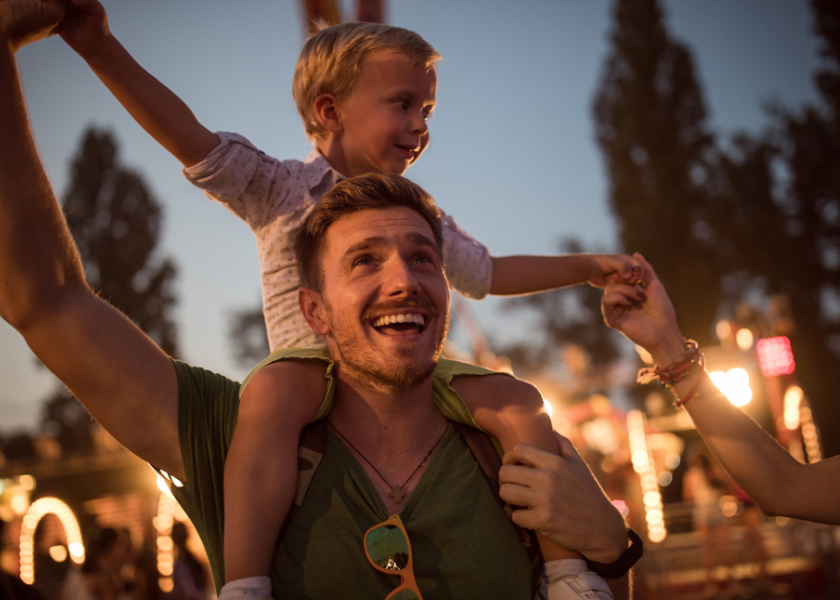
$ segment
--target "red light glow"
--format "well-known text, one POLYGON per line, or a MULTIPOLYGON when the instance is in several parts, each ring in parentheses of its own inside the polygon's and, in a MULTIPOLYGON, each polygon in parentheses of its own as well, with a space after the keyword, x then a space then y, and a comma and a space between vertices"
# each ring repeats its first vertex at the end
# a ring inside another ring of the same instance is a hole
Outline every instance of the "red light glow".
POLYGON ((760 339, 756 346, 759 364, 762 374, 767 377, 791 374, 795 368, 795 363, 789 339, 783 336, 760 339))

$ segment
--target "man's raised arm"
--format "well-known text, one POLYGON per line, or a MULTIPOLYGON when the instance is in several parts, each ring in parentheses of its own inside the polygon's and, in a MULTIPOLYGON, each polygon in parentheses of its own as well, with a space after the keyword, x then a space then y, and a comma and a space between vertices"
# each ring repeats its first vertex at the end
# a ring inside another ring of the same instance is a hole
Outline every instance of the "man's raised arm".
POLYGON ((61 20, 65 11, 59 3, 30 0, 0 0, 0 316, 20 332, 40 360, 69 388, 99 422, 133 453, 180 478, 184 474, 177 438, 177 385, 174 368, 167 356, 125 316, 98 297, 87 287, 80 258, 39 158, 32 137, 14 57, 20 46, 46 36, 61 20))

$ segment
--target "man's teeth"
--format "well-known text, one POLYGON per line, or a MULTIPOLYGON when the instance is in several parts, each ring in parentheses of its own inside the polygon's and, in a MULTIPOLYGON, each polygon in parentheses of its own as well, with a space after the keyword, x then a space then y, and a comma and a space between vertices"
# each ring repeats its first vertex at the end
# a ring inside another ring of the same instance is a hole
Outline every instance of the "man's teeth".
POLYGON ((375 320, 371 325, 376 328, 395 323, 412 323, 423 326, 425 322, 423 315, 419 314, 399 314, 395 315, 390 315, 381 317, 375 320))

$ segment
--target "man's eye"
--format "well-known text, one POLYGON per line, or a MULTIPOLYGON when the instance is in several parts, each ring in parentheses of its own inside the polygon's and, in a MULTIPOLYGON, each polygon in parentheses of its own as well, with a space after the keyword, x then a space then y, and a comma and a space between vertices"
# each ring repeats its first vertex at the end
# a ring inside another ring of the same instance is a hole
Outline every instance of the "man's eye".
POLYGON ((362 266, 369 265, 373 264, 373 260, 371 257, 367 256, 357 258, 354 262, 354 266, 362 266))
POLYGON ((415 258, 415 263, 424 264, 434 264, 434 261, 429 255, 423 254, 419 255, 415 258))

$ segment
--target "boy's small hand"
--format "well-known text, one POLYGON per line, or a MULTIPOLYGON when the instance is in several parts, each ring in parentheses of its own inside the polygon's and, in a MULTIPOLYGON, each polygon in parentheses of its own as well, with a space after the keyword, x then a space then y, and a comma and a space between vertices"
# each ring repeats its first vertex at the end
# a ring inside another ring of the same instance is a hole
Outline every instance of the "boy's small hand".
POLYGON ((80 55, 84 57, 93 52, 99 43, 111 36, 108 25, 107 17, 104 7, 96 0, 68 0, 69 10, 59 26, 58 33, 69 46, 80 55))
POLYGON ((65 8, 62 3, 33 0, 0 0, 0 43, 7 44, 13 53, 23 46, 53 34, 56 27, 65 14, 65 8))
POLYGON ((590 256, 592 263, 592 267, 589 279, 590 284, 597 287, 605 287, 611 280, 611 276, 616 276, 630 284, 634 284, 644 278, 645 270, 643 264, 632 256, 620 254, 594 254, 590 256))
MULTIPOLYGON (((602 299, 602 311, 606 325, 619 331, 636 344, 644 348, 653 355, 655 360, 659 354, 667 353, 675 345, 680 355, 684 352, 683 341, 677 325, 674 309, 662 283, 658 278, 653 268, 638 252, 635 256, 644 265, 644 277, 633 284, 615 274, 610 277, 602 299)), ((670 360, 663 364, 669 364, 670 360)))

